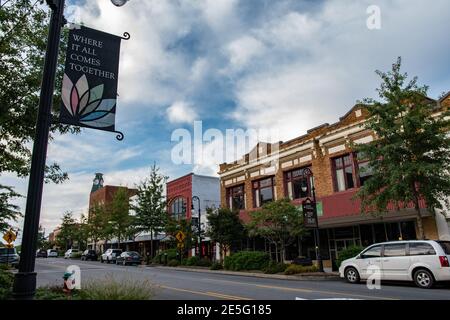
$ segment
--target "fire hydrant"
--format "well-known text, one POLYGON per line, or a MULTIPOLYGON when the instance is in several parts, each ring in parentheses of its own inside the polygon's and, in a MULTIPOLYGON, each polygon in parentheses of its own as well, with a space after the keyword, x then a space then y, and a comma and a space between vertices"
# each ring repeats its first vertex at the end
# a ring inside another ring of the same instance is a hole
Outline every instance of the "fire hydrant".
POLYGON ((75 279, 71 279, 71 276, 75 273, 73 272, 65 272, 63 276, 64 282, 63 288, 63 292, 67 294, 65 295, 71 296, 72 288, 73 290, 73 285, 75 285, 75 279))

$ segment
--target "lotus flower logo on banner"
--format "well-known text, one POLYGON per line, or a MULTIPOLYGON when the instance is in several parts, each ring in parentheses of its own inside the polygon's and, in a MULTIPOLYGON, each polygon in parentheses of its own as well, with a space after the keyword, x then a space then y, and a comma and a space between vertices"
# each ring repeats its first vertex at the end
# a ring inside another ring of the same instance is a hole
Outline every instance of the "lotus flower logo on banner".
POLYGON ((123 140, 123 134, 115 129, 115 117, 116 113, 118 68, 121 39, 129 39, 129 34, 125 33, 124 38, 109 34, 82 26, 71 26, 66 56, 66 62, 61 94, 62 98, 60 121, 62 123, 119 133, 116 139, 123 140))
POLYGON ((90 89, 85 74, 74 85, 67 75, 64 74, 62 93, 62 97, 63 103, 69 113, 81 123, 87 126, 98 128, 102 128, 114 126, 115 122, 115 111, 116 99, 102 99, 104 84, 98 85, 90 89))

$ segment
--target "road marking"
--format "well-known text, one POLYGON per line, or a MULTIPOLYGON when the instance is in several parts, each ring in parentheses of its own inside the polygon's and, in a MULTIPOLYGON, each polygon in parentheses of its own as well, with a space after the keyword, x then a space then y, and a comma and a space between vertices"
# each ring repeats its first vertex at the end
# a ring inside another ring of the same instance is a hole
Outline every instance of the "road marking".
POLYGON ((241 282, 226 280, 218 280, 210 278, 202 280, 206 281, 211 281, 231 283, 243 285, 253 286, 266 289, 273 289, 287 291, 301 292, 316 293, 325 294, 338 295, 358 297, 368 299, 366 298, 373 299, 394 300, 398 300, 400 299, 389 297, 383 297, 373 296, 358 294, 338 292, 325 290, 318 290, 307 288, 295 288, 275 286, 241 282))
POLYGON ((219 293, 213 292, 207 291, 209 292, 196 291, 178 288, 170 287, 163 285, 159 285, 160 288, 171 290, 182 292, 192 293, 193 294, 210 296, 223 299, 230 300, 251 300, 253 299, 243 297, 227 295, 219 293))

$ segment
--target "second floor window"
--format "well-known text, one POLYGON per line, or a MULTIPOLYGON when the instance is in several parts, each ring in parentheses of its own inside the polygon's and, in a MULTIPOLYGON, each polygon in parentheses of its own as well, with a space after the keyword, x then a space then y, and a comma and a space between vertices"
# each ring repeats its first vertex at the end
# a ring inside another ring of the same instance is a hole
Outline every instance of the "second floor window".
POLYGON ((231 187, 227 189, 227 203, 229 208, 233 210, 238 210, 245 209, 245 200, 244 189, 244 185, 240 185, 240 186, 231 187))
POLYGON ((358 168, 359 186, 363 186, 366 180, 367 181, 373 174, 373 172, 368 160, 363 154, 359 153, 356 156, 357 164, 358 168))
POLYGON ((184 198, 180 197, 175 199, 174 199, 170 207, 170 213, 174 219, 178 219, 177 220, 186 218, 186 202, 184 198))
POLYGON ((335 191, 342 191, 353 188, 355 187, 354 182, 354 176, 353 163, 352 158, 350 154, 342 156, 333 159, 333 166, 335 182, 335 191))
POLYGON ((272 177, 257 181, 253 181, 253 191, 254 207, 256 208, 260 207, 266 203, 274 200, 274 179, 275 178, 272 177))
POLYGON ((291 199, 300 199, 302 198, 311 197, 312 178, 310 175, 306 176, 304 174, 304 168, 299 168, 301 169, 296 169, 285 173, 286 192, 286 196, 287 196, 291 199))

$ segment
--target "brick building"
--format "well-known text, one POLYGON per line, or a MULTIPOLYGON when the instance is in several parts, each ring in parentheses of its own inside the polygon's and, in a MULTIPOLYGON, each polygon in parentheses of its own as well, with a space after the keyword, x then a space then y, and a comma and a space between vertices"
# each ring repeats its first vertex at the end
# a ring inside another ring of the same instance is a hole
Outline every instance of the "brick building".
MULTIPOLYGON (((206 229, 207 225, 206 208, 216 208, 220 206, 220 189, 219 178, 194 174, 194 172, 170 181, 166 185, 166 191, 168 207, 168 213, 173 217, 179 219, 198 219, 198 201, 192 200, 195 195, 200 199, 200 206, 202 230, 206 229)), ((215 246, 211 244, 207 237, 202 240, 202 255, 211 257, 216 254, 215 246)), ((193 250, 192 255, 196 255, 195 250, 193 250)))
MULTIPOLYGON (((375 138, 373 133, 365 129, 363 124, 367 118, 367 112, 362 105, 356 105, 334 124, 325 124, 308 130, 306 134, 285 142, 274 144, 260 143, 241 159, 233 163, 222 163, 219 170, 222 206, 239 210, 242 220, 249 221, 249 211, 256 210, 268 201, 289 197, 295 205, 301 205, 302 200, 310 196, 311 184, 315 184, 320 228, 321 252, 325 267, 335 268, 334 262, 340 250, 352 245, 367 245, 381 241, 416 238, 416 214, 412 204, 398 211, 393 208, 387 214, 380 216, 361 214, 359 200, 352 199, 359 188, 370 175, 360 173, 360 168, 367 166, 363 159, 358 159, 357 154, 350 149, 351 143, 358 144, 372 142, 375 138), (305 167, 311 168, 314 178, 302 176, 305 167), (302 190, 302 186, 308 186, 306 193, 302 190)), ((450 216, 448 212, 435 218, 426 208, 424 201, 420 201, 420 206, 423 217, 425 236, 430 239, 445 238, 450 237, 448 225, 450 216)), ((288 259, 301 255, 308 256, 315 259, 314 240, 309 236, 305 236, 288 250, 288 259)), ((450 93, 438 101, 429 98, 430 105, 436 107, 436 116, 450 106, 450 93)), ((242 246, 270 250, 270 246, 261 239, 250 239, 242 246)))
MULTIPOLYGON (((115 195, 119 189, 125 188, 127 191, 130 198, 137 194, 137 189, 132 189, 125 187, 121 186, 117 186, 103 185, 103 174, 99 173, 96 173, 95 176, 89 197, 89 208, 88 213, 89 217, 91 216, 93 207, 96 205, 106 206, 110 204, 113 200, 115 195)), ((98 246, 103 252, 105 248, 105 241, 99 241, 98 246)), ((117 245, 117 239, 113 239, 109 242, 109 246, 117 245)), ((89 248, 93 248, 93 244, 89 244, 89 248)))

